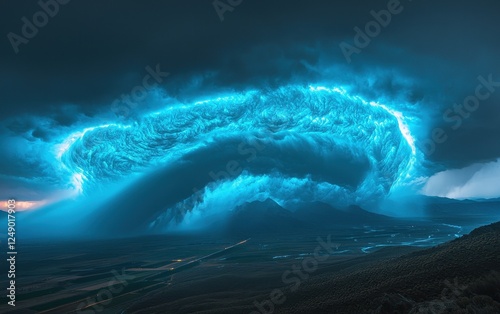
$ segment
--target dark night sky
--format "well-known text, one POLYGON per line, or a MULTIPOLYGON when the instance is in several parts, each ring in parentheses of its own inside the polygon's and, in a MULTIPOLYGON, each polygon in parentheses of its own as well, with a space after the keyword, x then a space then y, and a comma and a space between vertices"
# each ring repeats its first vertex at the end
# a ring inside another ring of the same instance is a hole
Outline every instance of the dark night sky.
MULTIPOLYGON (((72 1, 59 7, 59 11, 28 43, 19 45, 19 53, 15 53, 6 36, 10 31, 20 35, 23 15, 30 19, 40 8, 36 1, 2 1, 0 8, 1 33, 0 48, 1 141, 5 150, 10 138, 32 136, 32 140, 51 141, 61 134, 53 130, 69 129, 83 121, 114 118, 110 114, 110 103, 139 83, 146 73, 145 67, 160 64, 160 70, 171 73, 160 86, 171 97, 188 101, 202 95, 225 91, 272 88, 292 83, 303 84, 328 80, 353 85, 358 93, 368 98, 380 97, 418 105, 422 110, 418 115, 422 122, 415 134, 420 141, 428 137, 436 126, 448 131, 449 139, 427 158, 439 170, 464 167, 477 162, 490 162, 500 157, 500 91, 483 101, 480 106, 455 132, 442 117, 444 111, 474 92, 480 75, 500 82, 500 18, 500 3, 496 1, 402 1, 403 11, 393 16, 390 24, 359 54, 352 55, 352 62, 348 65, 339 47, 342 41, 352 43, 355 26, 363 28, 372 18, 369 11, 386 9, 388 1, 325 1, 245 0, 220 20, 210 0, 147 1, 72 1)), ((26 169, 25 165, 17 163, 16 156, 7 153, 0 163, 0 173, 4 174, 2 186, 8 185, 8 176, 22 176, 26 169)))

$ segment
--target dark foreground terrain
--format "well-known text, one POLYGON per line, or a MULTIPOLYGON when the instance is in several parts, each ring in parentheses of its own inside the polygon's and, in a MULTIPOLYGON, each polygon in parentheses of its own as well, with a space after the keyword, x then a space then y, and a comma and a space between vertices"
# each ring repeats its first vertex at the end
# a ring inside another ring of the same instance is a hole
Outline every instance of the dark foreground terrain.
POLYGON ((500 223, 496 223, 476 229, 469 234, 445 244, 433 248, 417 251, 394 258, 386 258, 384 249, 374 253, 370 260, 359 258, 332 271, 318 276, 303 288, 302 292, 278 309, 276 313, 305 313, 309 312, 322 313, 440 313, 500 313, 500 223), (376 255, 381 257, 376 261, 376 255))
MULTIPOLYGON (((356 225, 336 226, 330 229, 293 230, 294 219, 281 219, 287 223, 279 233, 267 232, 251 233, 251 228, 242 228, 259 222, 247 220, 242 210, 235 219, 241 226, 224 237, 202 235, 136 237, 127 239, 48 242, 44 240, 19 241, 16 269, 16 306, 14 311, 4 303, 0 307, 0 312, 27 313, 274 313, 500 313, 500 222, 477 228, 479 217, 467 226, 467 219, 449 220, 444 216, 425 221, 385 220, 367 214, 366 222, 356 225)), ((270 218, 285 214, 273 204, 269 203, 271 210, 265 213, 270 218)), ((357 216, 360 209, 352 209, 357 216)))

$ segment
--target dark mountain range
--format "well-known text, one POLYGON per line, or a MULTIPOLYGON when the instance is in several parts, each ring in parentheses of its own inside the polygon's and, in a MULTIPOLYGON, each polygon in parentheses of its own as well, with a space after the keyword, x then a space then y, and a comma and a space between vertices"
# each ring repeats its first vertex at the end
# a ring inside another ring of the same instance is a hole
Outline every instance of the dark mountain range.
POLYGON ((380 252, 386 254, 394 248, 383 249, 373 255, 351 260, 348 267, 339 267, 337 271, 324 273, 316 277, 298 294, 275 313, 487 313, 500 313, 500 221, 493 224, 475 229, 470 234, 433 248, 417 251, 398 257, 380 258, 380 252))
POLYGON ((373 224, 390 221, 393 218, 369 212, 357 206, 351 206, 346 209, 337 209, 325 203, 318 202, 304 203, 299 204, 291 210, 286 209, 282 207, 272 199, 267 199, 263 201, 248 202, 234 209, 231 213, 229 217, 225 222, 227 230, 232 233, 244 233, 250 235, 255 234, 289 232, 297 232, 311 230, 326 229, 334 227, 353 227, 365 224, 373 224))

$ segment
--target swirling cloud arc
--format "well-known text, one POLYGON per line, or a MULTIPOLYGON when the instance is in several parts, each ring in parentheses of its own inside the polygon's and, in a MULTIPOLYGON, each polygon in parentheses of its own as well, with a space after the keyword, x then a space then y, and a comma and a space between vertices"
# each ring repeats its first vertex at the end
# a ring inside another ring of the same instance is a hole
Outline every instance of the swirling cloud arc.
POLYGON ((382 198, 409 184, 416 174, 421 157, 410 129, 414 117, 406 116, 389 105, 367 100, 360 96, 352 95, 343 87, 311 86, 286 86, 273 90, 228 94, 186 104, 180 103, 172 104, 160 111, 150 113, 129 124, 107 124, 91 128, 72 134, 58 146, 56 157, 61 162, 62 168, 70 174, 74 187, 81 193, 88 194, 111 182, 116 182, 134 174, 141 173, 179 161, 189 154, 204 149, 208 149, 230 139, 261 139, 269 149, 259 157, 269 162, 257 162, 232 180, 232 184, 214 182, 204 187, 205 199, 194 207, 205 207, 217 203, 213 198, 223 198, 230 194, 239 196, 239 202, 251 199, 244 187, 264 185, 270 188, 263 196, 285 201, 291 198, 300 199, 302 194, 306 200, 320 200, 332 203, 342 200, 346 203, 363 203, 382 198), (311 164, 311 173, 297 171, 297 160, 307 163, 308 157, 311 163, 324 162, 322 168, 311 164), (346 171, 329 172, 329 168, 342 168, 346 171), (287 191, 276 187, 287 185, 287 191), (361 172, 348 167, 363 168, 361 172), (355 178, 349 180, 349 171, 355 178), (329 158, 337 164, 328 163, 329 158), (306 158, 301 155, 307 150, 306 158), (234 183, 245 181, 243 185, 234 183))

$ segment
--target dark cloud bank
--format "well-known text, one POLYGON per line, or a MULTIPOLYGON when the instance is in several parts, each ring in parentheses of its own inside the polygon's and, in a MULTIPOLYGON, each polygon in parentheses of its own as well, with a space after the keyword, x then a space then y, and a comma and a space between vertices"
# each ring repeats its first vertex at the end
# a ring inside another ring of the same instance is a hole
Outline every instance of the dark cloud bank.
MULTIPOLYGON (((478 109, 460 118, 463 122, 459 128, 453 129, 454 122, 442 119, 445 112, 475 92, 479 76, 491 76, 495 82, 500 81, 500 46, 498 13, 500 9, 499 1, 401 1, 399 13, 392 15, 390 23, 358 53, 351 54, 349 64, 339 46, 343 42, 354 45, 355 27, 362 29, 374 18, 370 11, 387 10, 389 1, 243 1, 231 11, 226 11, 222 22, 211 1, 185 1, 71 1, 59 5, 59 11, 26 43, 19 44, 17 54, 9 39, 10 32, 21 36, 25 16, 30 22, 41 7, 36 1, 4 1, 1 5, 2 35, 0 49, 1 141, 6 146, 14 137, 24 137, 31 141, 50 141, 79 123, 117 119, 110 109, 112 102, 139 84, 147 73, 146 67, 158 65, 171 75, 158 85, 164 94, 182 101, 187 101, 218 92, 273 88, 292 83, 305 85, 318 82, 336 82, 353 86, 354 90, 368 99, 376 98, 418 105, 421 127, 413 131, 421 142, 431 137, 435 128, 446 131, 447 140, 439 144, 427 158, 436 170, 457 167, 494 160, 500 156, 500 120, 500 90, 481 101, 478 109)), ((4 177, 21 176, 27 171, 26 165, 15 166, 15 154, 6 154, 1 170, 4 177)))

